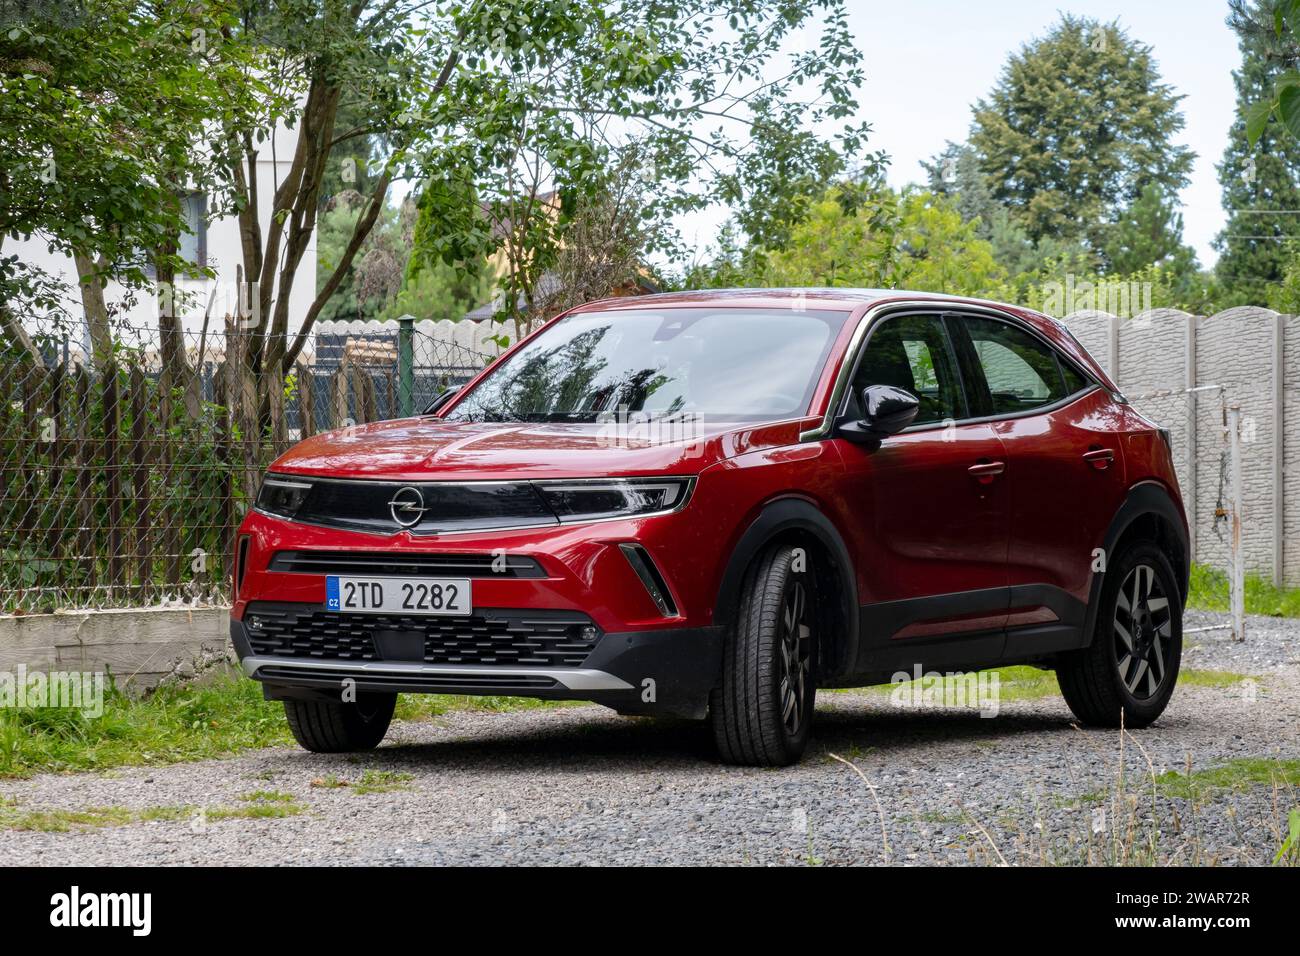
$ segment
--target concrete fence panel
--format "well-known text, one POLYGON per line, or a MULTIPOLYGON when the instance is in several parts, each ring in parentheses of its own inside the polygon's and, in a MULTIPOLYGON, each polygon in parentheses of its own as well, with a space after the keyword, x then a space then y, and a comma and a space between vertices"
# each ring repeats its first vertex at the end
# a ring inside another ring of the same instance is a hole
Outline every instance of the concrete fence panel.
POLYGON ((1175 448, 1175 463, 1189 514, 1196 560, 1221 568, 1228 566, 1227 524, 1216 520, 1217 511, 1228 504, 1224 407, 1235 404, 1242 413, 1243 549, 1247 569, 1286 584, 1300 585, 1300 541, 1292 542, 1300 528, 1300 345, 1300 320, 1260 308, 1239 308, 1203 318, 1168 309, 1152 310, 1124 320, 1105 313, 1083 312, 1066 317, 1065 324, 1147 416, 1169 429, 1175 448))

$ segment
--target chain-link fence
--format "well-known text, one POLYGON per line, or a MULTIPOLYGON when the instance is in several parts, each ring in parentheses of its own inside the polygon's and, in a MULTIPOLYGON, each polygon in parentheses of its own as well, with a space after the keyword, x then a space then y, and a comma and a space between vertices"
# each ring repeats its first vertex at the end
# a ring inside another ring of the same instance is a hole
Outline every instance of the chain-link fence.
POLYGON ((420 412, 444 388, 465 381, 486 363, 486 354, 421 334, 408 322, 365 336, 321 334, 286 367, 283 342, 227 323, 223 329, 192 332, 116 326, 92 338, 83 328, 34 330, 30 343, 5 343, 0 353, 0 613, 184 603, 218 603, 227 599, 233 536, 269 462, 299 439, 328 429, 420 412))

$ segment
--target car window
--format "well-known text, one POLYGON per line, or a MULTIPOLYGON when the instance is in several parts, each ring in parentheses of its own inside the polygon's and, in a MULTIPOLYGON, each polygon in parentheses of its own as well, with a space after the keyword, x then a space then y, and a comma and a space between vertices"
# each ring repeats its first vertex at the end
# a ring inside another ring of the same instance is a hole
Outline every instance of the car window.
POLYGON ((939 423, 964 417, 960 382, 941 317, 936 315, 915 315, 887 318, 873 330, 854 375, 851 391, 851 414, 860 414, 860 397, 863 389, 872 385, 891 385, 913 393, 920 401, 920 409, 913 424, 939 423))
POLYGON ((993 414, 1015 413, 1054 403, 1077 389, 1068 389, 1055 351, 1031 334, 1009 323, 983 318, 967 317, 962 320, 985 378, 991 398, 993 414))
POLYGON ((804 416, 828 355, 848 313, 814 310, 727 308, 619 309, 570 315, 558 321, 510 355, 449 410, 447 420, 501 422, 600 422, 603 416, 626 414, 634 420, 666 420, 688 415, 704 421, 761 421, 804 416))
POLYGON ((1091 384, 1087 379, 1068 362, 1061 360, 1060 363, 1065 380, 1067 394, 1073 394, 1082 390, 1091 384))

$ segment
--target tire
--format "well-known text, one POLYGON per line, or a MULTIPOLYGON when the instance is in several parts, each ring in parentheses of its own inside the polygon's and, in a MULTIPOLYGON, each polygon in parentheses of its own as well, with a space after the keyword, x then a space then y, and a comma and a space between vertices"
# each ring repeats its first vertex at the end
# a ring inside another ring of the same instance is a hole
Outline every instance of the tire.
POLYGON ((356 703, 289 700, 283 702, 288 723, 294 737, 300 746, 309 751, 320 753, 341 753, 371 750, 382 741, 391 722, 396 702, 396 694, 359 694, 356 703))
POLYGON ((1124 549, 1106 571, 1090 646, 1065 655, 1057 667, 1058 680, 1067 705, 1082 723, 1102 727, 1143 728, 1157 719, 1166 707, 1176 685, 1181 656, 1182 636, 1182 600, 1176 576, 1166 555, 1151 541, 1138 541, 1124 549), (1139 602, 1136 613, 1132 609, 1135 593, 1139 602))
POLYGON ((709 717, 719 757, 726 763, 754 766, 785 766, 797 762, 805 750, 813 721, 816 686, 816 637, 812 625, 818 620, 815 583, 807 567, 796 568, 796 555, 806 553, 789 545, 775 545, 761 553, 747 573, 734 623, 725 640, 722 679, 710 694, 709 717))

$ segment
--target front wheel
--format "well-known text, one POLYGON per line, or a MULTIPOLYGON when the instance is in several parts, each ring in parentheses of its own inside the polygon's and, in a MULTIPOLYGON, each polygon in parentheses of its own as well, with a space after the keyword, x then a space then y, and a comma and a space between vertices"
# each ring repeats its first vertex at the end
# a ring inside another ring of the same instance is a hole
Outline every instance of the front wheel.
POLYGON ((808 740, 814 712, 816 651, 814 583, 808 571, 806 551, 789 545, 775 545, 761 554, 746 576, 736 620, 725 641, 722 682, 710 695, 709 717, 719 755, 725 762, 753 766, 780 766, 792 764, 802 756, 808 740))
POLYGON ((1177 580, 1166 554, 1152 542, 1139 542, 1125 549, 1106 572, 1090 647, 1066 654, 1056 670, 1064 698, 1075 715, 1084 723, 1107 727, 1144 727, 1158 718, 1168 704, 1178 677, 1182 640, 1182 602, 1177 580))
POLYGON ((321 753, 339 753, 365 751, 375 748, 385 736, 395 710, 396 694, 362 693, 355 702, 284 700, 284 707, 293 738, 306 750, 321 753))

